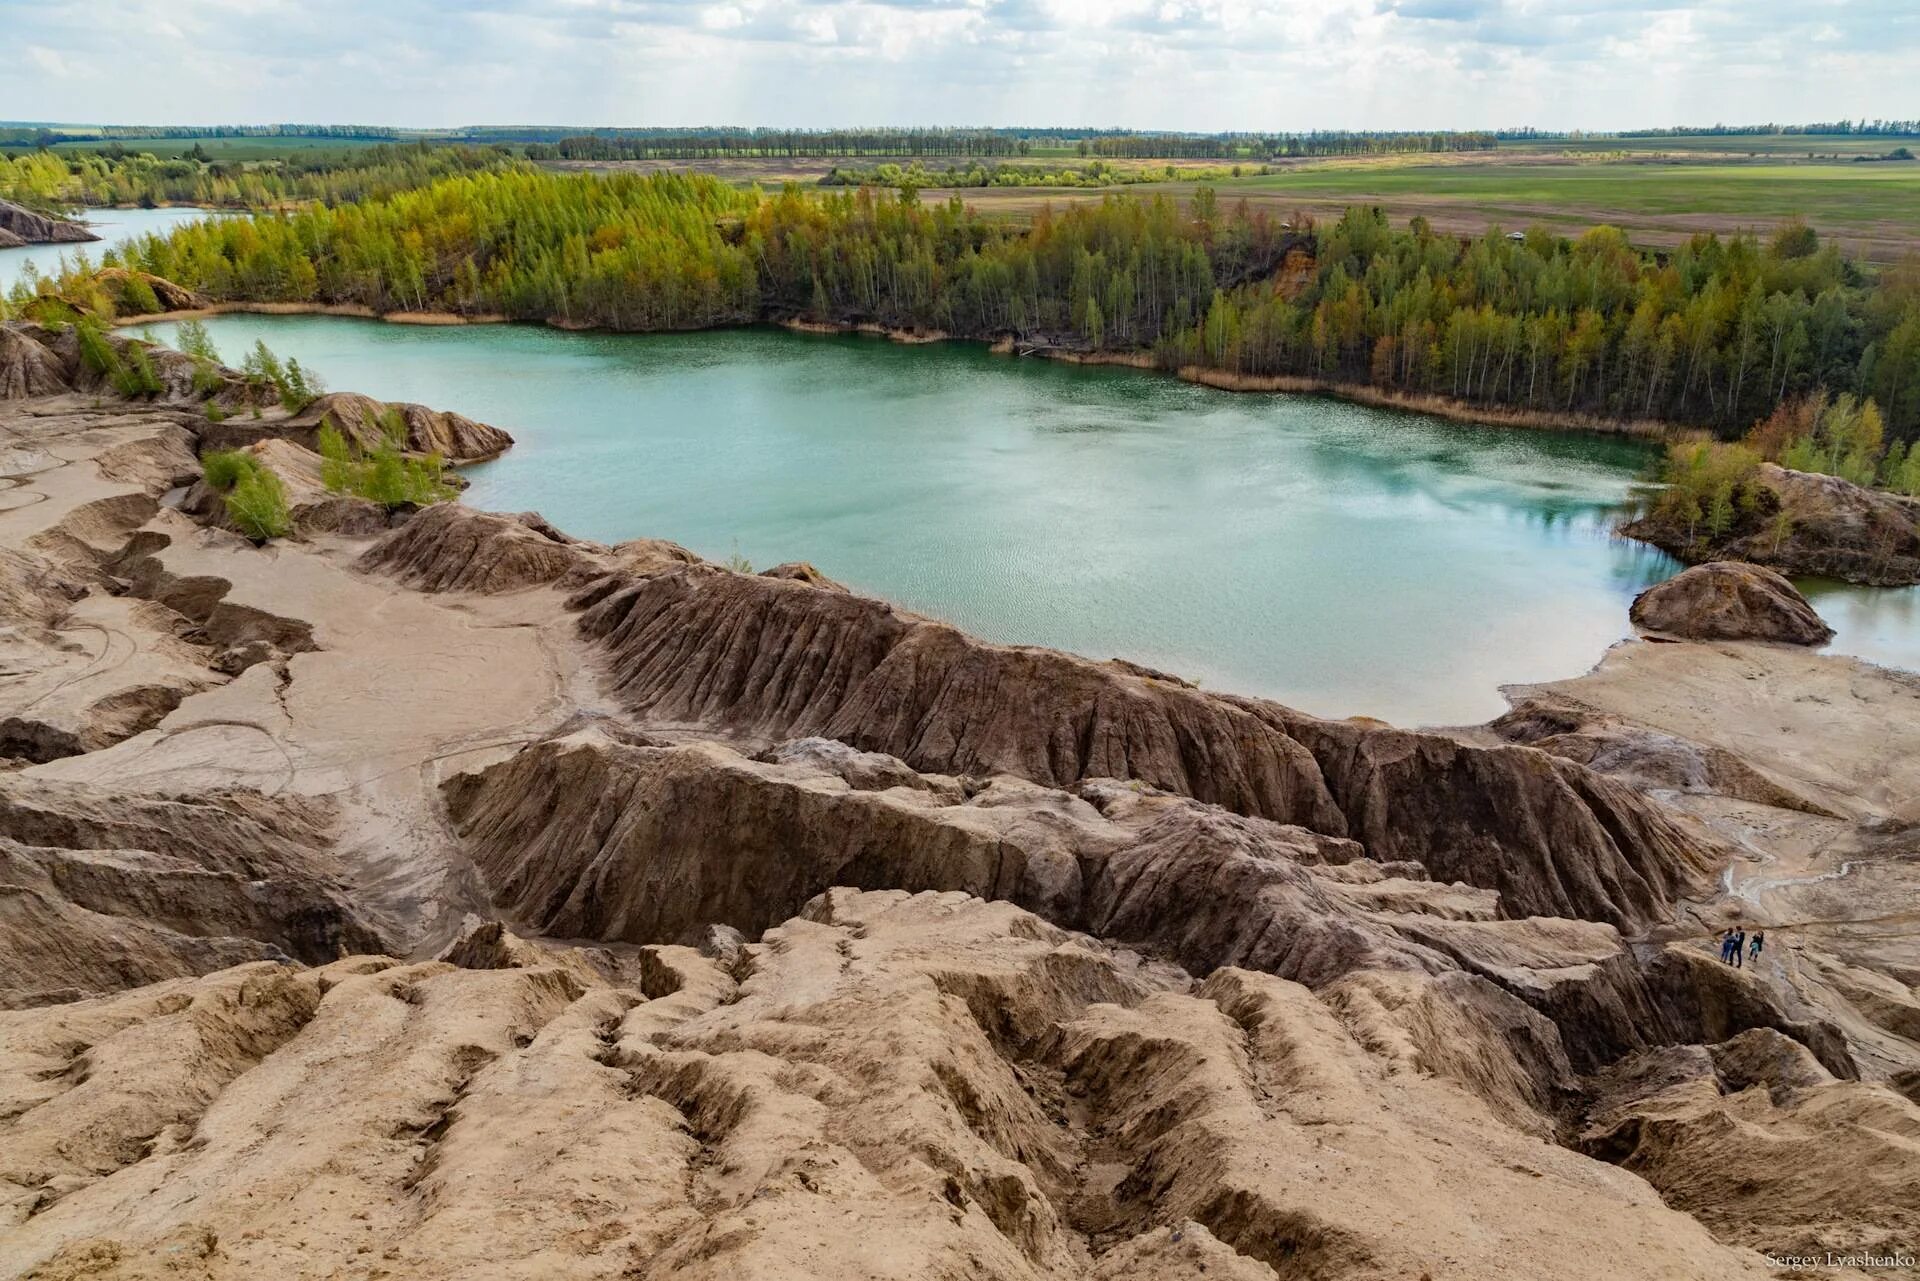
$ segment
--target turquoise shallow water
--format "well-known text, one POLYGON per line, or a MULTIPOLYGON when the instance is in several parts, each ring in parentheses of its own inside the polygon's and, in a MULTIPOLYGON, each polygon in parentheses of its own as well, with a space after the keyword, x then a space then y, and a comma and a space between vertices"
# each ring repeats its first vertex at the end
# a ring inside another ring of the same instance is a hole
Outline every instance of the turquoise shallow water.
MULTIPOLYGON (((1135 371, 1012 360, 963 344, 917 347, 761 330, 655 336, 580 335, 524 326, 421 328, 333 318, 218 316, 208 327, 230 362, 257 338, 323 374, 329 386, 450 408, 509 429, 520 444, 502 459, 470 470, 469 503, 502 510, 538 509, 568 531, 591 538, 670 537, 714 558, 736 551, 757 566, 805 558, 833 576, 996 641, 1051 645, 1096 657, 1123 656, 1236 692, 1266 695, 1323 715, 1369 714, 1411 725, 1478 721, 1504 710, 1498 685, 1577 675, 1626 632, 1630 596, 1678 568, 1665 554, 1609 536, 1609 522, 1648 459, 1644 447, 1614 439, 1464 426, 1310 398, 1222 393, 1135 371)), ((1920 616, 1913 594, 1836 589, 1820 601, 1842 633, 1836 649, 1913 663, 1920 616)))
POLYGON ((10 292, 15 282, 23 278, 30 264, 43 275, 54 274, 62 254, 72 257, 78 250, 97 263, 103 250, 121 242, 144 235, 165 233, 176 227, 208 216, 211 211, 192 207, 170 207, 154 209, 95 209, 86 211, 83 219, 102 240, 75 245, 32 245, 0 250, 0 297, 10 292))

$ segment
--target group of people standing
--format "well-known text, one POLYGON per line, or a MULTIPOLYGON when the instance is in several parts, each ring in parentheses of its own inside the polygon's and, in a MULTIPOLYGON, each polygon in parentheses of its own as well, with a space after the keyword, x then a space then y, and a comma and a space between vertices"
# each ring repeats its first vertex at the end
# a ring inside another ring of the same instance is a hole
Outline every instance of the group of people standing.
POLYGON ((1721 960, 1738 968, 1743 966, 1743 959, 1757 964, 1762 952, 1765 938, 1764 931, 1758 928, 1749 936, 1743 927, 1731 927, 1723 934, 1721 942, 1721 960))

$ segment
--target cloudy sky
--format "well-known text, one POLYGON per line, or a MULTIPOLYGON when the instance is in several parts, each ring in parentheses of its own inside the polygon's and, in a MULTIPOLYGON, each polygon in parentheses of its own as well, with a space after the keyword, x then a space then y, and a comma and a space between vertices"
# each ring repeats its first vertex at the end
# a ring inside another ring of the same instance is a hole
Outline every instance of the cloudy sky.
POLYGON ((1505 126, 1616 128, 1664 124, 1920 116, 1920 0, 1049 0, 92 0, 83 4, 0 0, 0 119, 138 123, 343 122, 433 126, 486 123, 845 125, 879 123, 1087 124, 1198 130, 1505 126))

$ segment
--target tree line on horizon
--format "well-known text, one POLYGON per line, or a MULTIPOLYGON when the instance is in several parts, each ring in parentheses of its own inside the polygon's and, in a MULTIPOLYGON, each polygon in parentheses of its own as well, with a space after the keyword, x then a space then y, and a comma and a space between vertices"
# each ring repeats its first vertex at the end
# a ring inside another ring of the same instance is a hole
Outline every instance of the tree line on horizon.
MULTIPOLYGON (((1080 126, 935 126, 852 129, 800 129, 757 126, 467 126, 445 130, 345 124, 237 124, 208 126, 0 124, 0 146, 46 147, 73 142, 121 142, 162 139, 288 138, 365 141, 493 144, 502 142, 560 144, 586 139, 696 148, 709 146, 733 149, 706 154, 800 155, 1025 155, 1016 144, 1086 144, 1082 154, 1120 156, 1126 152, 1097 150, 1099 144, 1131 146, 1134 140, 1207 140, 1244 147, 1254 140, 1271 155, 1355 154, 1386 140, 1426 140, 1426 149, 1438 151, 1487 148, 1501 141, 1546 141, 1612 137, 1823 136, 1920 136, 1920 119, 1864 119, 1825 122, 1653 127, 1604 130, 1559 130, 1525 126, 1485 130, 1235 130, 1211 132, 1080 126), (849 152, 842 148, 858 139, 870 144, 869 151, 849 152), (1283 150, 1325 145, 1346 150, 1283 150), (965 150, 960 143, 978 144, 979 150, 965 150)), ((1180 152, 1154 152, 1154 158, 1180 158, 1180 152)))
POLYGON ((1783 402, 1821 390, 1875 399, 1891 439, 1920 436, 1920 261, 1871 276, 1801 223, 1783 227, 1770 240, 1702 235, 1668 254, 1638 250, 1612 227, 1567 239, 1540 229, 1466 239, 1436 233, 1421 219, 1396 229, 1378 209, 1355 209, 1319 228, 1286 225, 1202 188, 1190 202, 1124 194, 1039 212, 1027 227, 981 217, 958 199, 923 204, 912 192, 739 190, 709 176, 683 173, 597 177, 517 169, 465 173, 362 201, 191 225, 134 243, 122 261, 216 299, 361 304, 379 311, 452 311, 634 331, 695 328, 789 319, 860 322, 1087 350, 1148 351, 1167 368, 1194 364, 1242 377, 1284 376, 1561 416, 1659 420, 1740 434, 1783 402))
POLYGON ((521 162, 498 148, 452 147, 413 143, 376 145, 339 156, 295 154, 272 162, 221 163, 195 148, 183 155, 165 158, 115 147, 97 151, 31 152, 12 157, 0 154, 0 198, 54 214, 78 207, 128 207, 178 203, 259 211, 301 201, 351 202, 423 186, 447 175, 504 168, 521 162))

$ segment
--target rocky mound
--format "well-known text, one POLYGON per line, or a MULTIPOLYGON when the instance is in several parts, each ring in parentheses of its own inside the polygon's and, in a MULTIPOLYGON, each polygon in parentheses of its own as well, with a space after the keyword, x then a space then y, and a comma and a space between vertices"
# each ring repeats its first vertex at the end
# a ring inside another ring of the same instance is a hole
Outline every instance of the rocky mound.
MULTIPOLYGON (((758 934, 830 886, 953 890, 1020 903, 1059 923, 1158 947, 1201 973, 1226 964, 1247 964, 1317 983, 1359 968, 1438 970, 1449 963, 1367 919, 1365 896, 1346 893, 1362 881, 1322 884, 1308 868, 1353 862, 1362 852, 1353 843, 1112 784, 1093 788, 1086 799, 1004 777, 985 784, 919 776, 915 787, 880 774, 853 784, 870 763, 832 774, 796 764, 751 761, 717 744, 670 747, 628 746, 589 731, 528 748, 479 774, 458 776, 447 785, 449 813, 488 880, 497 906, 551 936, 643 943, 671 941, 711 922, 758 934)), ((1417 912, 1428 893, 1450 910, 1496 911, 1490 895, 1478 901, 1427 883, 1420 869, 1400 869, 1421 879, 1401 882, 1395 908, 1417 912)))
POLYGON ((140 309, 129 304, 127 293, 128 283, 138 280, 151 292, 161 311, 190 310, 204 305, 204 301, 190 290, 162 277, 144 272, 134 272, 120 267, 105 267, 94 271, 92 280, 108 291, 115 301, 118 315, 140 314, 140 309))
POLYGON ((1536 691, 1519 700, 1513 710, 1492 722, 1488 728, 1502 737, 1572 760, 1642 790, 1657 789, 1698 794, 1713 794, 1775 808, 1838 817, 1812 799, 1784 783, 1771 778, 1723 747, 1700 743, 1603 713, 1574 700, 1536 691))
POLYGON ((626 574, 652 574, 704 563, 694 552, 666 540, 639 539, 610 546, 570 537, 535 512, 507 514, 479 511, 448 502, 418 513, 360 557, 360 569, 387 573, 413 587, 427 592, 466 591, 495 594, 551 585, 590 591, 610 590, 626 574))
POLYGON ((1838 1075, 1855 1075, 1844 1041, 1833 1029, 1788 1016, 1769 995, 1724 967, 1692 965, 1693 953, 1652 951, 1644 962, 1610 926, 1573 920, 1505 919, 1497 892, 1432 881, 1419 863, 1378 863, 1353 842, 1244 816, 1133 784, 1096 780, 1067 793, 1004 776, 989 781, 920 775, 896 760, 810 739, 777 747, 756 762, 719 745, 622 744, 591 728, 524 748, 503 762, 446 783, 449 818, 484 877, 495 906, 545 936, 619 943, 686 941, 714 922, 755 935, 828 886, 956 891, 1021 904, 1052 922, 1149 949, 1202 976, 1226 965, 1258 969, 1320 988, 1360 982, 1359 1009, 1418 1060, 1501 1106, 1539 1109, 1539 1131, 1551 1132, 1566 1101, 1553 1083, 1647 1046, 1695 1041, 1767 1026, 1809 1044, 1838 1075), (1475 1028, 1479 1050, 1450 1051, 1434 1020, 1475 1028), (1383 1002, 1378 988, 1404 982, 1383 1002))
POLYGON ((65 366, 58 355, 21 328, 0 325, 0 401, 54 395, 69 389, 65 366))
POLYGON ((606 579, 579 593, 580 631, 606 654, 608 688, 632 713, 649 722, 718 728, 753 742, 814 734, 896 757, 920 772, 981 776, 1005 773, 1059 788, 1090 778, 1128 780, 1330 836, 1354 836, 1377 860, 1419 862, 1439 877, 1499 889, 1507 912, 1605 919, 1630 930, 1667 915, 1677 893, 1715 860, 1712 843, 1682 831, 1632 791, 1574 765, 1521 749, 1469 747, 1450 739, 1368 724, 1321 722, 1263 701, 1215 696, 1124 663, 1095 663, 1051 650, 986 645, 952 628, 849 593, 698 566, 657 574, 606 579))
MULTIPOLYGON (((368 500, 329 491, 324 483, 321 456, 288 440, 270 437, 241 448, 281 479, 293 528, 298 534, 336 533, 348 536, 382 535, 392 527, 387 509, 368 500)), ((179 508, 204 524, 237 531, 226 510, 225 495, 197 477, 179 501, 179 508)))
MULTIPOLYGON (((155 403, 191 409, 204 416, 203 403, 214 400, 230 411, 266 401, 268 391, 250 386, 239 372, 219 366, 204 369, 188 355, 167 347, 115 333, 103 334, 104 342, 122 362, 131 360, 136 350, 160 383, 157 394, 129 401, 114 386, 108 371, 94 368, 84 356, 77 331, 72 327, 56 331, 35 325, 15 324, 6 328, 41 345, 59 360, 64 380, 75 390, 130 406, 155 403)), ((204 425, 204 418, 194 418, 195 426, 204 425)))
POLYGON ((418 454, 437 454, 450 463, 471 463, 494 457, 512 447, 512 437, 502 430, 449 411, 439 411, 411 402, 384 402, 353 393, 329 393, 318 398, 278 426, 280 433, 311 449, 316 447, 320 425, 328 420, 352 442, 367 450, 383 442, 388 417, 396 413, 405 427, 405 449, 418 454))
POLYGON ((1803 645, 1820 645, 1831 639, 1833 632, 1785 577, 1761 566, 1718 560, 1687 569, 1680 574, 1637 595, 1629 613, 1636 627, 1689 640, 1758 640, 1803 645))
POLYGON ((421 511, 359 558, 360 568, 385 572, 421 590, 499 592, 577 581, 607 573, 612 563, 606 548, 569 537, 532 512, 515 515, 484 512, 446 502, 421 511))
POLYGON ((1623 525, 1620 532, 1659 547, 1691 564, 1732 559, 1768 566, 1791 576, 1820 576, 1879 586, 1920 584, 1920 500, 1857 485, 1838 477, 1797 472, 1766 462, 1749 485, 1760 497, 1751 510, 1740 513, 1728 535, 1712 540, 1676 521, 1648 515, 1623 525))
POLYGON ((80 243, 96 241, 101 239, 81 223, 38 213, 11 201, 0 199, 0 247, 42 243, 80 243))
POLYGON ((844 592, 848 590, 844 585, 824 574, 809 562, 787 562, 760 572, 763 577, 796 581, 820 588, 844 592))
POLYGON ((12 1107, 0 1130, 0 1203, 11 1222, 0 1275, 76 1275, 154 1258, 211 1275, 323 1276, 377 1264, 395 1276, 710 1277, 1233 1278, 1418 1276, 1444 1257, 1460 1276, 1532 1280, 1541 1258, 1578 1258, 1586 1277, 1766 1276, 1757 1255, 1720 1245, 1631 1176, 1502 1126, 1480 1103, 1444 1082, 1394 1069, 1304 987, 1231 969, 1197 988, 1010 907, 959 895, 835 892, 722 964, 674 947, 648 952, 639 990, 599 987, 551 967, 479 971, 362 958, 307 972, 255 965, 90 1004, 0 1017, 12 1107))

